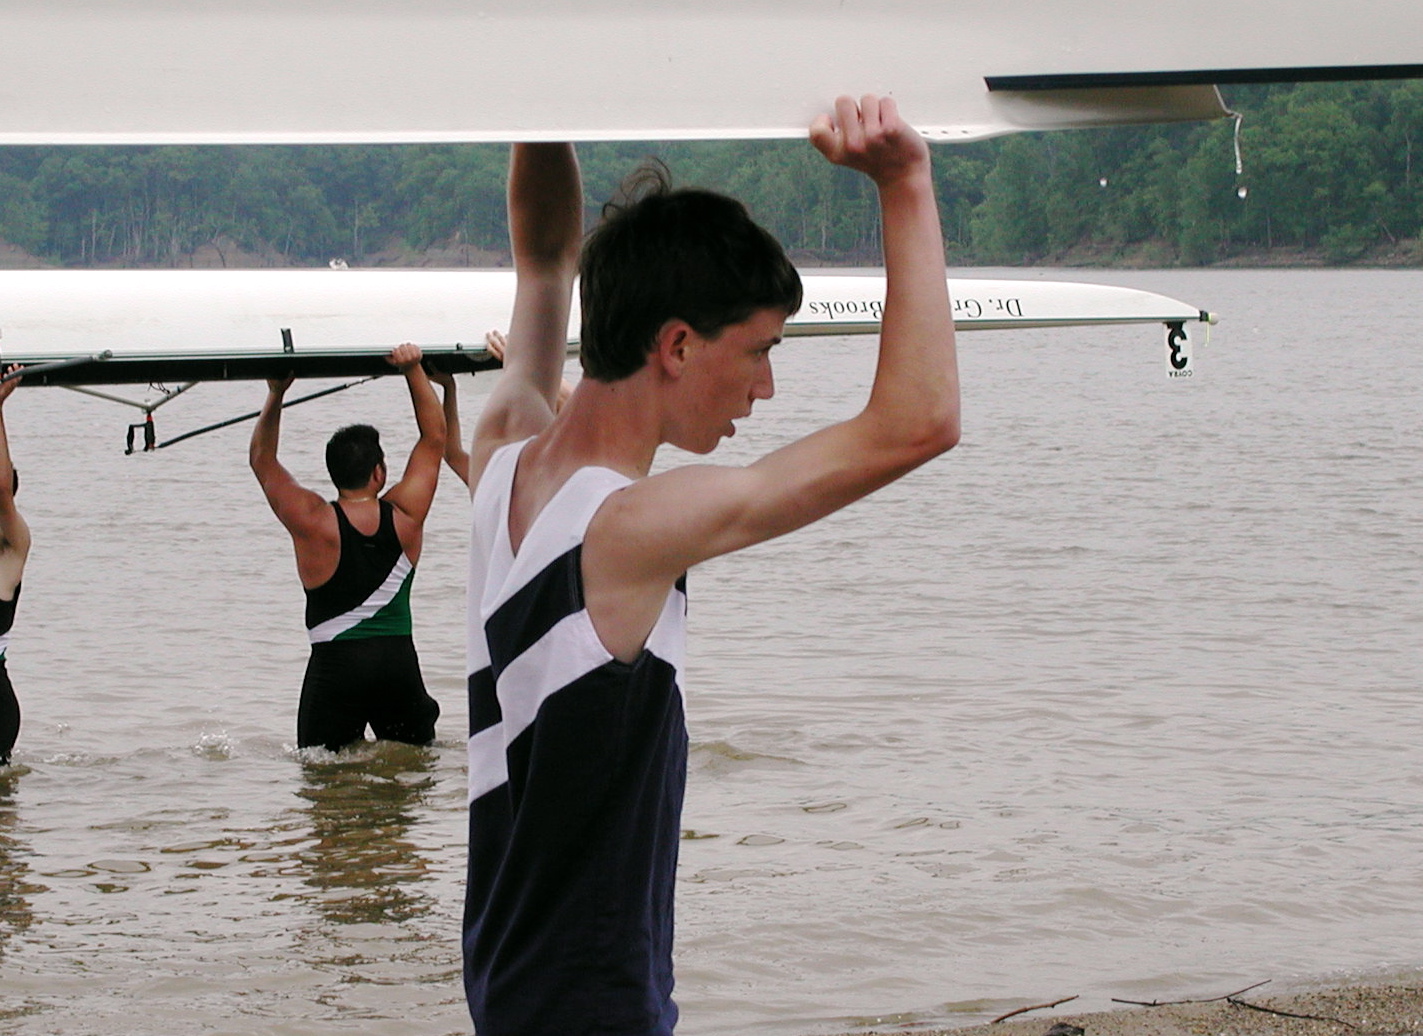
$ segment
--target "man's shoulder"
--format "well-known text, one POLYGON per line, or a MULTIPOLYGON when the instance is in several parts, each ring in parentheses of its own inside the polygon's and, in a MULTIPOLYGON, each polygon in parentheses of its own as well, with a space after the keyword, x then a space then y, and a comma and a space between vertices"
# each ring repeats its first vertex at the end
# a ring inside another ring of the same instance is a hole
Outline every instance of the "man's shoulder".
POLYGON ((329 543, 338 544, 340 539, 340 525, 335 504, 313 493, 311 498, 301 506, 278 512, 278 517, 299 548, 304 543, 324 546, 329 543))

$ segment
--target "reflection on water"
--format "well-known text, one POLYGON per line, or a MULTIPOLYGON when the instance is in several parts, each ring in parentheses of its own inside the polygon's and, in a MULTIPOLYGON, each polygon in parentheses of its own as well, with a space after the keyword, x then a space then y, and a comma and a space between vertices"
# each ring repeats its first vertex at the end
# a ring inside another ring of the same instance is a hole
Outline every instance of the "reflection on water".
POLYGON ((368 749, 358 748, 334 757, 321 751, 303 762, 303 783, 296 793, 309 804, 305 811, 313 838, 297 852, 302 883, 313 891, 304 897, 332 924, 401 923, 422 917, 436 905, 432 893, 420 886, 429 879, 430 865, 410 835, 435 787, 434 755, 426 749, 383 742, 368 749))
MULTIPOLYGON (((28 860, 32 855, 31 847, 17 834, 21 828, 16 801, 17 785, 23 771, 21 767, 0 767, 0 964, 4 961, 7 949, 12 939, 28 931, 35 921, 31 898, 48 891, 46 887, 31 881, 28 860)), ((0 1020, 13 1019, 30 1012, 30 1008, 8 997, 0 999, 0 1020)))
POLYGON ((31 854, 29 847, 17 834, 20 827, 18 811, 15 801, 19 772, 7 767, 0 775, 0 960, 4 955, 6 946, 14 936, 29 929, 34 920, 30 897, 48 891, 45 887, 29 880, 30 868, 27 861, 31 854))
MULTIPOLYGON (((449 759, 438 750, 377 741, 333 756, 321 749, 301 751, 301 780, 295 792, 304 805, 280 818, 284 861, 278 896, 286 901, 293 943, 288 954, 316 977, 306 984, 319 1004, 317 1014, 337 1024, 352 1017, 361 1019, 362 1033, 449 1031, 464 1020, 450 859, 435 848, 450 839, 434 832, 450 815, 450 784, 449 759), (418 1030, 403 1028, 417 1015, 422 1018, 418 1030)), ((455 804, 463 805, 463 781, 455 780, 455 804)))

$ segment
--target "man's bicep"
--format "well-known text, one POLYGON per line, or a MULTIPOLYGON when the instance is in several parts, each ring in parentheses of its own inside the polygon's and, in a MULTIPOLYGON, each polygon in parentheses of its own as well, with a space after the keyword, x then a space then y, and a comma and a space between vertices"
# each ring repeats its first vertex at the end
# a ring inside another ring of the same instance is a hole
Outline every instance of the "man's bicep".
POLYGON ((646 478, 614 495, 599 516, 604 542, 616 553, 626 554, 625 567, 639 579, 671 580, 700 562, 753 545, 796 527, 790 513, 794 508, 794 495, 782 492, 765 470, 698 465, 679 468, 646 478))
POLYGON ((423 521, 433 501, 438 482, 440 467, 444 459, 444 449, 422 441, 415 447, 406 463, 401 480, 384 495, 392 504, 419 521, 423 521))
POLYGON ((700 562, 781 536, 823 518, 893 480, 915 465, 909 453, 877 447, 872 427, 858 419, 820 430, 745 467, 687 466, 649 477, 624 491, 629 525, 634 525, 650 560, 661 568, 680 571, 700 562))
POLYGON ((530 372, 539 371, 541 377, 547 378, 547 368, 556 368, 560 374, 567 354, 569 341, 568 335, 572 302, 573 272, 571 268, 566 271, 521 273, 518 279, 508 332, 504 366, 506 370, 521 369, 530 372))

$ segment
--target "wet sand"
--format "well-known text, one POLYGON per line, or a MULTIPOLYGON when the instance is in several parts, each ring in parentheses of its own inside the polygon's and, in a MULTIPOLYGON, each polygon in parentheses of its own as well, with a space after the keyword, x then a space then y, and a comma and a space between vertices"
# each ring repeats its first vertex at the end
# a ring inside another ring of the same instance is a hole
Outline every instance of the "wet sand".
MULTIPOLYGON (((1267 985, 1229 999, 1148 1007, 1123 1005, 1120 1009, 1099 1013, 1073 1013, 1071 1001, 1054 1008, 1024 1013, 998 1023, 936 1031, 932 1036, 1045 1036, 1056 1026, 1074 1026, 1089 1036, 1418 1036, 1423 1033, 1423 983, 1352 986, 1306 992, 1271 994, 1267 985)), ((1072 1029, 1061 1028, 1052 1036, 1075 1036, 1072 1029)), ((890 1029, 876 1032, 889 1036, 890 1029)))

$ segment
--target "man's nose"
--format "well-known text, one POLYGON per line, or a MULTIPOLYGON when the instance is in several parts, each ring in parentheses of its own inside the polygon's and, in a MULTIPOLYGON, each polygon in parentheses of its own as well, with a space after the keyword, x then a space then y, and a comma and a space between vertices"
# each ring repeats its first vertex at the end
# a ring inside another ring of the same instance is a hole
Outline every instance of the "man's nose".
POLYGON ((774 377, 770 364, 768 363, 761 378, 756 385, 755 398, 762 399, 769 399, 773 397, 775 392, 774 377))

